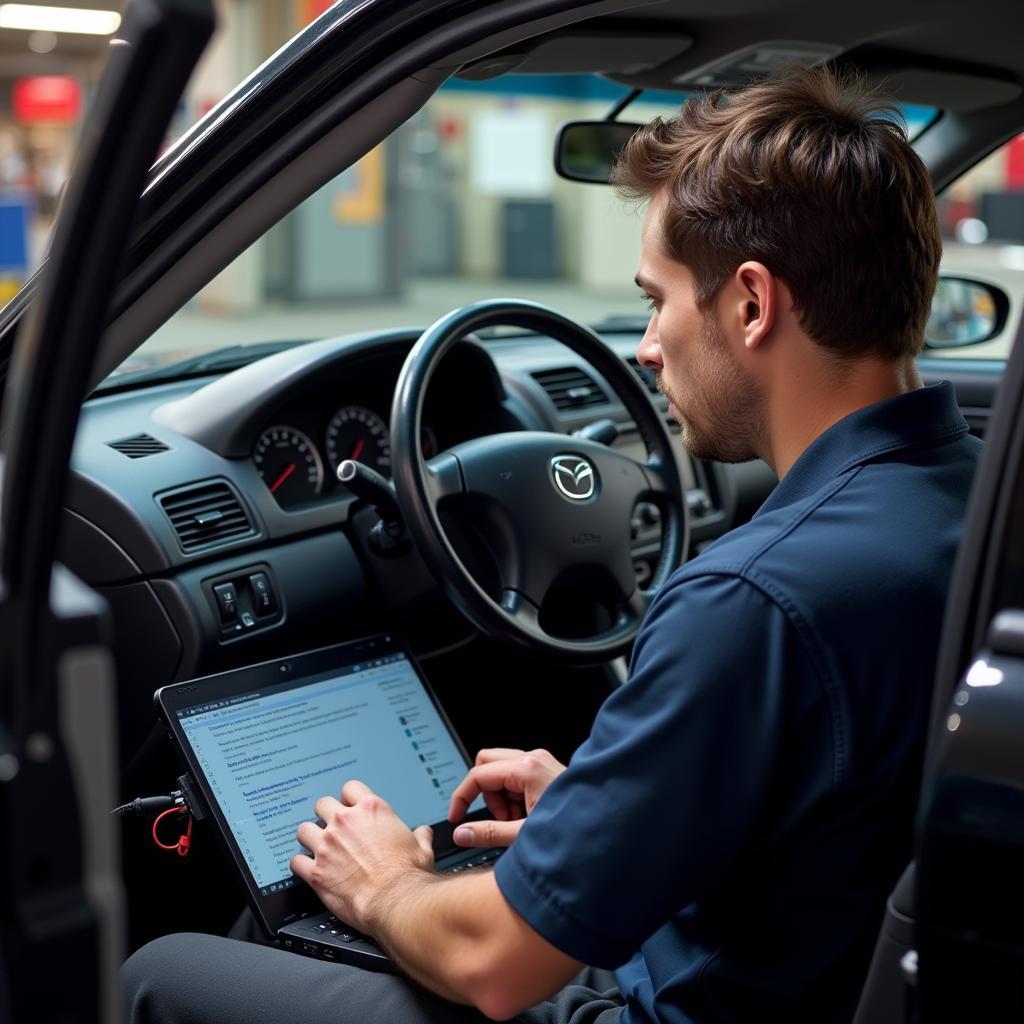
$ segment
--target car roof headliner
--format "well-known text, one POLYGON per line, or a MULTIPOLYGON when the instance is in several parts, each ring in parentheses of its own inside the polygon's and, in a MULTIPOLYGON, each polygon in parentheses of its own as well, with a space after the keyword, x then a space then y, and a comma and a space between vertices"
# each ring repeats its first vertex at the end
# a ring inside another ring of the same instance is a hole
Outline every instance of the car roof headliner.
POLYGON ((891 91, 904 101, 944 107, 963 105, 974 107, 997 105, 1019 96, 1024 78, 1024 48, 1021 44, 1024 17, 1019 0, 974 0, 969 6, 962 2, 911 3, 906 0, 871 0, 833 5, 816 0, 669 0, 627 12, 596 18, 489 55, 463 70, 464 77, 483 78, 506 72, 539 73, 591 70, 632 88, 679 89, 678 79, 695 69, 748 46, 770 40, 803 41, 836 47, 842 59, 888 82, 891 91), (916 69, 913 76, 902 74, 908 68, 916 69))

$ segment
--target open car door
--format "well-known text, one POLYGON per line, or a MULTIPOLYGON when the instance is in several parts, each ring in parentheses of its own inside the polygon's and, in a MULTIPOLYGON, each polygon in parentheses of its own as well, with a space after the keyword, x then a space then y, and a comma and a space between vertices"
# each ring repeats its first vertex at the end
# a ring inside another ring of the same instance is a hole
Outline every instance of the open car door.
POLYGON ((986 434, 986 448, 976 476, 947 603, 919 812, 916 856, 891 895, 854 1024, 962 1024, 968 1020, 999 1024, 1024 1020, 1024 704, 1024 324, 1022 320, 1004 373, 986 434))
POLYGON ((114 822, 109 812, 116 802, 116 719, 113 670, 104 635, 104 606, 99 597, 55 562, 58 528, 75 430, 142 187, 177 102, 214 26, 210 0, 131 0, 87 123, 34 304, 14 351, 3 411, 4 472, 0 485, 0 889, 0 1020, 113 1021, 120 1018, 116 971, 123 953, 121 884, 114 822))
POLYGON ((920 816, 915 893, 915 956, 905 958, 904 973, 913 980, 919 1017, 924 1023, 982 1020, 996 1024, 1024 1019, 1024 649, 1024 325, 1022 321, 998 393, 974 489, 947 607, 943 647, 940 654, 920 816))

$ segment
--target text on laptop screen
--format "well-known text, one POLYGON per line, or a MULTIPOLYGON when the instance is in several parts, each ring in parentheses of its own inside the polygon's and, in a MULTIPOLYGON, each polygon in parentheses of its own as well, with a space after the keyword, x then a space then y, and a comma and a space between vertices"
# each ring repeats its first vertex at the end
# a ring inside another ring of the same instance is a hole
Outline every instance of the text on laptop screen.
POLYGON ((445 818, 451 793, 466 772, 465 760, 410 662, 402 654, 393 654, 318 676, 280 684, 224 700, 199 704, 177 712, 180 723, 252 874, 263 895, 296 883, 288 865, 293 854, 303 851, 294 834, 302 821, 315 820, 314 802, 323 795, 337 796, 346 780, 358 778, 387 800, 407 826, 434 823, 445 818))

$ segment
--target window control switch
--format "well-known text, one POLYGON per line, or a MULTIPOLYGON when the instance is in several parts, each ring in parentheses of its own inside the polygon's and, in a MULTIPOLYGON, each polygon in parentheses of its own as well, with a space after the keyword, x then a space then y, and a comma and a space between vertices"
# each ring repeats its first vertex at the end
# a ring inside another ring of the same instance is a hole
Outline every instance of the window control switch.
POLYGON ((249 575, 249 585, 252 592, 254 610, 258 616, 265 616, 276 612, 276 599, 268 577, 265 572, 258 572, 249 575))
POLYGON ((234 583, 227 582, 213 586, 213 590, 222 624, 232 624, 238 620, 238 598, 234 583))

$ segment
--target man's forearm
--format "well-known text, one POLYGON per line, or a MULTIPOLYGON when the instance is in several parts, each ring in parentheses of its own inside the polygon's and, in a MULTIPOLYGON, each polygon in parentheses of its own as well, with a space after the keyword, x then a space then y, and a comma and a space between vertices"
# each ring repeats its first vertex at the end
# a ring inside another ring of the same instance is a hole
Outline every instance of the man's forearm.
POLYGON ((368 929, 392 955, 401 968, 413 979, 451 1001, 474 1005, 489 1017, 506 1019, 555 992, 571 980, 583 965, 543 940, 516 912, 501 893, 492 870, 479 870, 452 877, 411 870, 376 896, 365 918, 368 929))
POLYGON ((580 966, 540 937, 503 897, 493 872, 476 870, 453 877, 435 874, 429 828, 407 829, 390 807, 358 780, 349 780, 342 789, 342 802, 326 796, 317 801, 316 812, 325 823, 302 822, 296 837, 312 856, 295 855, 290 863, 294 874, 309 883, 327 908, 377 939, 406 973, 429 989, 453 1001, 472 1004, 491 1017, 508 1017, 524 1007, 558 989, 580 966))
POLYGON ((315 807, 325 826, 305 821, 297 830, 297 839, 312 855, 292 857, 292 872, 309 883, 327 908, 377 939, 409 976, 448 1000, 473 1005, 490 1017, 505 1019, 559 989, 579 970, 580 964, 541 937, 506 900, 492 871, 475 870, 452 877, 434 873, 430 831, 424 827, 410 832, 385 802, 357 780, 349 780, 342 789, 342 802, 323 796, 315 807))
POLYGON ((444 876, 424 871, 410 871, 376 899, 369 923, 371 932, 407 975, 439 995, 454 1002, 477 1004, 479 982, 495 937, 492 933, 494 916, 486 911, 497 887, 491 872, 481 871, 454 876, 444 876))

